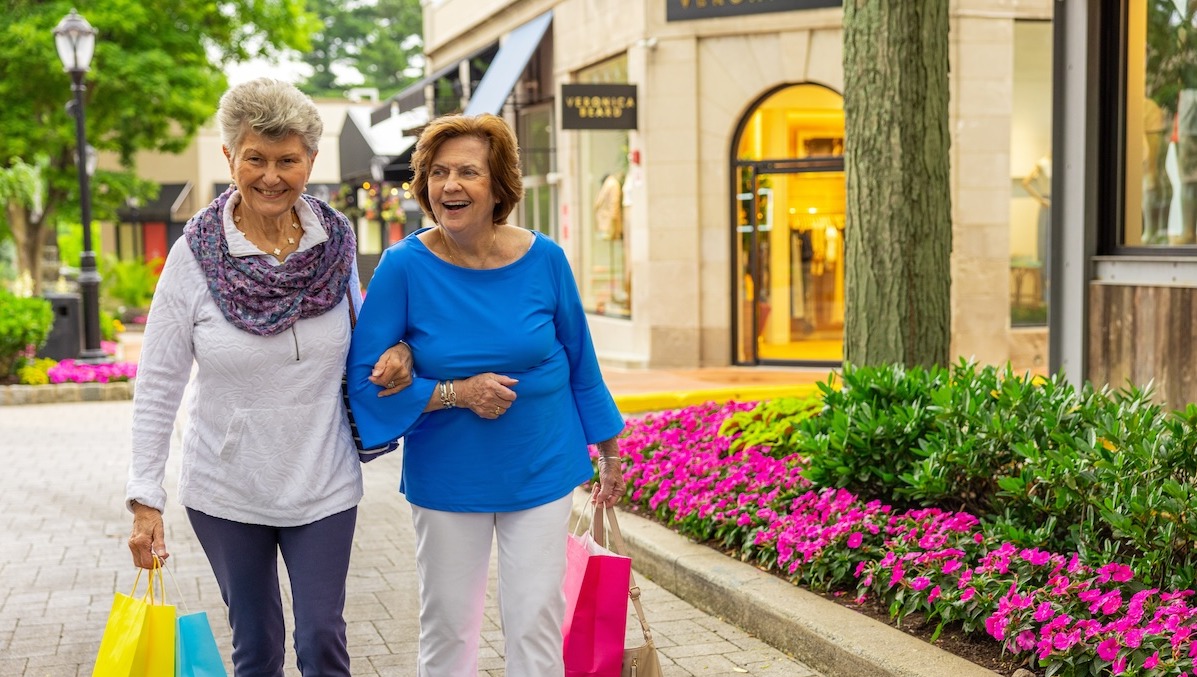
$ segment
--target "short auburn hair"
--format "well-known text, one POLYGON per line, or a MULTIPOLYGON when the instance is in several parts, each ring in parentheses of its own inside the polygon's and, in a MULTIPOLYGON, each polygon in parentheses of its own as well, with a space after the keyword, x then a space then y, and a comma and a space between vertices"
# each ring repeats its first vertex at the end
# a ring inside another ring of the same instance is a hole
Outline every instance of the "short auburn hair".
POLYGON ((502 225, 523 196, 522 173, 520 165, 518 144, 514 133, 503 118, 490 114, 471 116, 455 114, 436 118, 426 126, 419 136, 411 160, 411 168, 414 174, 412 186, 413 192, 426 215, 435 221, 428 192, 428 173, 433 160, 442 145, 449 139, 460 137, 476 137, 488 146, 488 170, 492 190, 497 200, 492 216, 493 225, 502 225))

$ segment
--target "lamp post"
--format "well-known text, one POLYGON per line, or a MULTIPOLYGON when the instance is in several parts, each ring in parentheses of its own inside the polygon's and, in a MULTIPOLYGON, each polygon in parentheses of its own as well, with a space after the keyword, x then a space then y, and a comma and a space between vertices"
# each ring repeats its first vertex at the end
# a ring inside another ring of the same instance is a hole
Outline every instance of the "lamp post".
POLYGON ((81 291, 83 311, 84 346, 78 360, 86 362, 102 362, 108 359, 100 346, 99 305, 98 291, 101 278, 96 267, 96 259, 92 241, 91 220, 90 177, 86 138, 83 94, 85 90, 83 80, 94 52, 96 30, 73 9, 53 30, 57 51, 65 71, 71 75, 74 100, 68 107, 76 121, 77 161, 80 190, 80 210, 83 232, 83 250, 81 256, 79 283, 81 291))

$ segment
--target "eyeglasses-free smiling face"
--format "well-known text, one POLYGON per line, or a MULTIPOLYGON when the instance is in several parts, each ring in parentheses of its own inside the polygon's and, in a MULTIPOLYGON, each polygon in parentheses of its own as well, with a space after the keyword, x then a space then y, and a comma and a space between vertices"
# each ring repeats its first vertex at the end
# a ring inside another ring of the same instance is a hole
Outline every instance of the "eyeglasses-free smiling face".
POLYGON ((235 156, 225 147, 224 152, 229 161, 232 178, 242 198, 241 208, 250 210, 265 218, 283 218, 300 197, 312 173, 314 154, 309 155, 298 135, 292 134, 279 141, 271 141, 253 132, 247 132, 235 156))
POLYGON ((494 209, 498 201, 492 192, 488 169, 489 147, 486 141, 475 136, 463 136, 448 139, 442 143, 430 164, 428 175, 429 200, 437 223, 456 231, 479 226, 492 226, 494 209))

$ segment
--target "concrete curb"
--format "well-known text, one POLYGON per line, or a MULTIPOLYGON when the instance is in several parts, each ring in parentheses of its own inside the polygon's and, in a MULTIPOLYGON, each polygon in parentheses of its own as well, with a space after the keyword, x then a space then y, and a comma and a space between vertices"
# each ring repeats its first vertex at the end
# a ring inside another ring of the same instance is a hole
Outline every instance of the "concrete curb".
POLYGON ((134 396, 135 380, 121 382, 101 383, 69 383, 38 385, 20 385, 0 386, 0 406, 14 406, 18 405, 129 400, 134 396))
MULTIPOLYGON (((998 674, 886 625, 685 538, 667 528, 621 509, 620 526, 637 571, 700 610, 720 617, 830 677, 944 677, 994 677, 998 674)), ((575 516, 587 504, 590 494, 578 489, 574 496, 575 516)))
POLYGON ((753 401, 786 397, 807 397, 818 393, 818 386, 811 384, 777 385, 748 386, 651 393, 614 395, 618 409, 623 413, 632 414, 681 408, 713 401, 720 403, 731 401, 753 401))

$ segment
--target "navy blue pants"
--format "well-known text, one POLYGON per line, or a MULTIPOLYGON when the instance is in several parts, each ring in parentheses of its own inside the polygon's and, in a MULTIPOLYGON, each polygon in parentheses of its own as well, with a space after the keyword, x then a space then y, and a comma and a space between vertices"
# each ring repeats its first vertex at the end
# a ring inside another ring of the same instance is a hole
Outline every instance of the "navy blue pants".
POLYGON ((281 551, 290 579, 295 621, 294 641, 299 670, 303 676, 351 677, 343 613, 346 597, 346 582, 357 511, 356 507, 306 525, 282 528, 248 524, 217 518, 188 508, 188 517, 213 569, 229 613, 232 637, 235 677, 284 677, 285 629, 276 558, 281 551))

